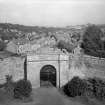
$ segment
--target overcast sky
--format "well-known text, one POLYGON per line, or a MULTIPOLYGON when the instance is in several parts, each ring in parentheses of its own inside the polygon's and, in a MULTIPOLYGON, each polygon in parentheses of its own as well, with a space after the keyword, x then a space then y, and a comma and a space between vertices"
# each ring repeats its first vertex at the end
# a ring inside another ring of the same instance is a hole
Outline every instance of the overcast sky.
POLYGON ((104 24, 105 22, 105 0, 0 0, 0 22, 6 22, 19 24, 30 25, 47 26, 63 26, 74 25, 90 23, 99 24, 104 24))

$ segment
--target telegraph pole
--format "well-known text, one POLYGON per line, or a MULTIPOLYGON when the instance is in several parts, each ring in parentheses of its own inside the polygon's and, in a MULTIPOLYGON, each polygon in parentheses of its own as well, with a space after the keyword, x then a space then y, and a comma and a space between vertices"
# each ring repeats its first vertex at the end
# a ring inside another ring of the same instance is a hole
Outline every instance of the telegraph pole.
POLYGON ((27 55, 25 55, 24 68, 24 79, 27 80, 27 55))
POLYGON ((60 87, 60 54, 58 54, 58 63, 59 75, 59 89, 60 87))

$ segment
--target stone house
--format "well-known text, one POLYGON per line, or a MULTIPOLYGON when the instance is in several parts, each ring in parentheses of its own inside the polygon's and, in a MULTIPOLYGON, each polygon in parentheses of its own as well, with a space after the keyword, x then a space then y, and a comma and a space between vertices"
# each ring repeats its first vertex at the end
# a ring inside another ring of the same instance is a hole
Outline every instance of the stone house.
POLYGON ((10 41, 9 41, 6 46, 5 50, 13 53, 17 53, 18 51, 18 47, 14 40, 10 41))
POLYGON ((52 37, 43 38, 45 37, 38 39, 40 40, 35 40, 31 41, 28 43, 22 44, 24 45, 19 45, 18 50, 19 53, 21 54, 25 54, 33 52, 35 52, 39 49, 46 46, 50 46, 50 47, 56 44, 56 40, 52 37))
POLYGON ((30 45, 28 43, 30 42, 28 40, 23 38, 19 38, 17 39, 13 38, 12 40, 7 43, 5 50, 13 53, 20 54, 20 51, 22 53, 30 49, 30 45))

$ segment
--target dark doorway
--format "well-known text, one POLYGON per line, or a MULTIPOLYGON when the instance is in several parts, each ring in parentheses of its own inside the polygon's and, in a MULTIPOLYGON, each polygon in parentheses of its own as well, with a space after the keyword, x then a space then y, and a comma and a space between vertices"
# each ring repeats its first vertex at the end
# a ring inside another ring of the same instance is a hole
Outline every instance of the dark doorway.
POLYGON ((55 86, 56 88, 56 70, 54 66, 50 65, 46 65, 43 67, 42 68, 40 72, 40 86, 55 86))

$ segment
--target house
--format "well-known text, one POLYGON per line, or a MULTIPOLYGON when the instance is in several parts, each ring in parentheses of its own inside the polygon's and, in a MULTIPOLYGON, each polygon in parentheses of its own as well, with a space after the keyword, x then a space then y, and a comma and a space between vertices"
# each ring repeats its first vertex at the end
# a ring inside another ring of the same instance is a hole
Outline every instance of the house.
POLYGON ((12 52, 13 53, 17 53, 18 52, 17 48, 18 50, 18 46, 15 42, 15 39, 14 39, 10 41, 9 41, 6 46, 5 50, 8 51, 12 52))
POLYGON ((30 47, 28 43, 30 42, 28 40, 23 38, 19 38, 17 39, 13 38, 12 40, 8 42, 6 47, 5 50, 10 52, 19 54, 20 52, 24 53, 22 52, 27 50, 25 49, 29 49, 30 47), (25 46, 25 47, 24 48, 24 46, 25 46))
POLYGON ((18 46, 18 53, 22 54, 26 54, 30 53, 35 52, 42 47, 49 46, 51 47, 52 46, 56 44, 56 42, 55 38, 51 37, 47 37, 45 38, 43 37, 37 40, 34 40, 24 44, 18 46))

